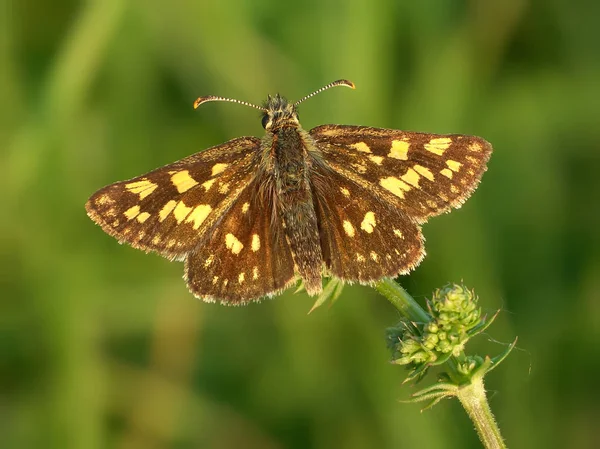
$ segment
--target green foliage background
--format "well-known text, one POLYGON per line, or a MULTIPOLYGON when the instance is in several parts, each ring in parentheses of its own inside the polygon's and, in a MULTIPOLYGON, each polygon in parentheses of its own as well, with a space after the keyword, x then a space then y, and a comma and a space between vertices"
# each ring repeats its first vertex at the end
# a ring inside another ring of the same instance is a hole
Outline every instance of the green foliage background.
POLYGON ((426 224, 428 258, 401 283, 421 302, 434 288, 461 279, 476 289, 486 310, 505 310, 486 338, 468 349, 495 356, 518 334, 520 348, 487 379, 492 405, 510 448, 590 448, 598 446, 600 343, 600 62, 599 3, 532 0, 408 1, 374 0, 271 2, 264 0, 191 1, 59 0, 3 0, 0 4, 0 190, 3 202, 0 208, 0 448, 479 448, 471 424, 456 402, 448 401, 421 415, 419 406, 397 403, 412 391, 401 385, 404 369, 389 365, 383 329, 397 320, 397 312, 371 289, 348 286, 334 307, 306 315, 314 300, 293 294, 244 308, 227 308, 194 300, 181 280, 182 265, 118 245, 86 217, 83 205, 90 194, 105 184, 130 177, 237 136, 262 134, 256 111, 230 104, 208 104, 194 112, 192 102, 199 95, 216 94, 257 102, 278 91, 294 100, 335 79, 349 78, 358 90, 335 89, 302 104, 301 116, 305 129, 324 123, 358 124, 445 133, 479 134, 494 143, 495 151, 480 188, 462 209, 426 224))

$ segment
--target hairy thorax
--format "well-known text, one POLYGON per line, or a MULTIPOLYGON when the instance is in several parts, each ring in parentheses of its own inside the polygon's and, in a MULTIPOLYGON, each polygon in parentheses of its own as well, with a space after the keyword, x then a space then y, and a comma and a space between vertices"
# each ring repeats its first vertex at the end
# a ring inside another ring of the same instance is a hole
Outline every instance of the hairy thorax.
POLYGON ((322 257, 318 229, 317 217, 314 206, 312 190, 310 182, 310 169, 313 158, 312 151, 314 147, 311 137, 302 128, 290 126, 281 128, 273 133, 271 145, 272 169, 279 212, 298 272, 305 281, 305 288, 309 293, 318 292, 321 288, 322 257))

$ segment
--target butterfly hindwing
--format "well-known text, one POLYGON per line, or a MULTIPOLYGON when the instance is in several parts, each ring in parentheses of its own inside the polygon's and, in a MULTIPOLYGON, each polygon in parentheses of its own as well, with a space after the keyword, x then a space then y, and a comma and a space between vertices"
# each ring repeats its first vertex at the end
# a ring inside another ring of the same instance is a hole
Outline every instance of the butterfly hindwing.
POLYGON ((294 280, 294 262, 279 219, 272 209, 274 207, 271 196, 258 187, 267 184, 258 177, 243 192, 214 229, 200 240, 196 249, 189 254, 186 260, 185 276, 190 290, 197 296, 210 301, 218 300, 224 304, 237 305, 246 303, 250 300, 273 294, 289 286, 294 280))
POLYGON ((171 259, 183 259, 198 243, 199 238, 209 229, 213 227, 253 178, 253 161, 260 146, 260 138, 242 137, 208 149, 133 179, 108 185, 95 193, 86 204, 88 215, 110 235, 139 249, 156 252, 171 259))
POLYGON ((419 226, 413 222, 400 210, 381 200, 370 190, 335 171, 326 169, 315 183, 315 204, 318 215, 322 249, 324 261, 331 274, 343 280, 360 282, 364 283, 377 280, 385 276, 393 276, 406 273, 415 267, 424 257, 423 238, 419 226))
POLYGON ((448 211, 452 207, 459 207, 477 187, 491 153, 491 145, 481 138, 462 135, 441 135, 348 125, 323 125, 309 131, 322 155, 330 166, 359 182, 365 183, 382 198, 390 202, 389 207, 401 208, 414 222, 423 223, 430 217, 448 211))

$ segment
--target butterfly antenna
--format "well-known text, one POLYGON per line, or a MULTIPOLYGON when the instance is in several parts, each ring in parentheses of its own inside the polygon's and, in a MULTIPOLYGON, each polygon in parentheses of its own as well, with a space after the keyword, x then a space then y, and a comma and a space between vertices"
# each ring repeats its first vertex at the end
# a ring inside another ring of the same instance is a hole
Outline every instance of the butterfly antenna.
POLYGON ((195 100, 194 105, 194 110, 204 103, 214 101, 222 101, 231 102, 251 107, 258 109, 266 113, 266 108, 258 106, 251 103, 239 100, 216 96, 204 96, 199 98, 195 100))
POLYGON ((333 82, 302 98, 294 103, 294 106, 296 106, 300 103, 318 94, 323 91, 336 86, 345 86, 350 88, 355 89, 354 83, 348 80, 340 79, 342 80, 337 80, 333 82))

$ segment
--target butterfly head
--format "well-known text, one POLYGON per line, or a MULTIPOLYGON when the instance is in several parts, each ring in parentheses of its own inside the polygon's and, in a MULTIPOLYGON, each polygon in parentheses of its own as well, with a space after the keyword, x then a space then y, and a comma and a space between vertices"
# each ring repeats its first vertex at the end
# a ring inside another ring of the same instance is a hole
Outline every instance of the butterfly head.
POLYGON ((299 125, 299 120, 295 104, 289 102, 283 97, 278 94, 274 96, 269 96, 264 108, 265 112, 262 119, 262 125, 267 131, 274 132, 283 127, 289 126, 296 127, 299 125))

